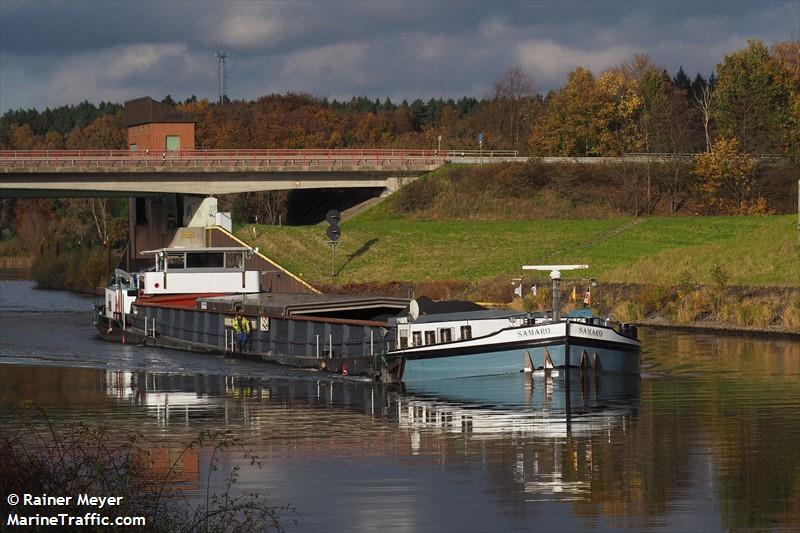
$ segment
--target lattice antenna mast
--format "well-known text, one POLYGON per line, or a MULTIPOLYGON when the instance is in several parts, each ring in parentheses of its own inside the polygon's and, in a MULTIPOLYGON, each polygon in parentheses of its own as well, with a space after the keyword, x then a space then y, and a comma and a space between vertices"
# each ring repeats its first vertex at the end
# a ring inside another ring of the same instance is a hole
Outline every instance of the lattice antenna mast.
POLYGON ((227 76, 226 71, 226 59, 229 55, 223 50, 221 43, 216 55, 218 62, 218 73, 219 95, 219 105, 223 107, 226 97, 226 80, 227 76))

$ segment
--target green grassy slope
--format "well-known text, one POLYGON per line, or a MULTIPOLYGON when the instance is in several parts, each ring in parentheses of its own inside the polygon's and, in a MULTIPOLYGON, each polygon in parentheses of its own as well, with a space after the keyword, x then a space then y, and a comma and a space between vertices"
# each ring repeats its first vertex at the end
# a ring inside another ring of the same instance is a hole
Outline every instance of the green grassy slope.
MULTIPOLYGON (((343 234, 337 252, 338 283, 402 281, 415 282, 445 280, 476 281, 489 278, 520 276, 522 264, 587 263, 591 266, 589 274, 605 281, 672 284, 686 279, 701 283, 712 283, 711 269, 719 263, 729 276, 728 283, 742 285, 800 286, 800 252, 797 245, 796 216, 747 217, 647 217, 636 223, 631 219, 504 221, 424 221, 393 218, 379 205, 343 226, 343 234)), ((263 252, 311 283, 330 283, 331 258, 325 235, 326 224, 307 227, 248 226, 239 231, 239 236, 259 247, 263 252)))

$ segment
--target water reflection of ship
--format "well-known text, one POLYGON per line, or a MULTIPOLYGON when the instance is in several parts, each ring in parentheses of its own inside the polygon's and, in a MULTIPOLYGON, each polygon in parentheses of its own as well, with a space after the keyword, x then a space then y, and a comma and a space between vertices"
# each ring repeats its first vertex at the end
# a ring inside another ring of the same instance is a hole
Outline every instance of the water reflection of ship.
POLYGON ((606 457, 635 425, 640 391, 639 376, 572 374, 567 388, 562 369, 559 375, 521 374, 444 380, 400 388, 377 383, 307 379, 258 379, 224 376, 191 376, 139 373, 108 373, 108 394, 138 405, 165 426, 194 427, 193 423, 246 432, 248 442, 258 443, 260 455, 273 458, 288 457, 295 459, 422 455, 438 457, 449 465, 469 464, 488 449, 506 459, 488 462, 486 474, 494 487, 520 502, 541 500, 589 500, 593 494, 597 470, 604 472, 614 464, 595 457, 606 457))
MULTIPOLYGON (((424 435, 432 430, 462 435, 475 446, 488 439, 496 441, 492 446, 507 448, 508 455, 512 457, 512 483, 527 502, 538 501, 588 501, 591 497, 595 454, 597 449, 603 450, 612 440, 612 434, 624 434, 636 415, 640 392, 639 376, 615 375, 591 376, 574 371, 569 380, 548 374, 521 374, 446 380, 405 387, 405 393, 398 403, 399 424, 410 431, 412 448, 424 439, 424 435)), ((499 485, 508 487, 508 472, 495 472, 499 485)))
POLYGON ((205 418, 219 409, 226 420, 231 416, 237 419, 242 419, 241 413, 230 413, 228 404, 220 401, 220 397, 254 397, 269 399, 269 388, 262 387, 257 380, 220 375, 190 374, 158 374, 141 371, 106 371, 106 387, 107 395, 137 407, 142 407, 155 416, 160 423, 167 425, 173 418, 187 423, 194 416, 205 418))
POLYGON ((473 434, 527 431, 543 436, 557 437, 591 433, 622 422, 625 416, 630 415, 638 402, 640 381, 639 376, 613 375, 593 376, 574 371, 570 380, 547 374, 517 374, 433 381, 406 386, 400 420, 402 426, 417 427, 439 427, 448 431, 468 431, 473 434))

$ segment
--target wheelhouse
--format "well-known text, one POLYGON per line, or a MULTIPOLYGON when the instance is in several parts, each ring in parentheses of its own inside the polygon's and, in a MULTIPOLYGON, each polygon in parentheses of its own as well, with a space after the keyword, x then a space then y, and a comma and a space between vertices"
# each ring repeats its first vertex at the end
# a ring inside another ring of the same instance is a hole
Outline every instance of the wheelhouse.
POLYGON ((260 272, 246 270, 246 260, 254 254, 253 249, 245 247, 213 247, 192 249, 186 248, 166 248, 144 251, 142 255, 152 255, 154 259, 153 269, 140 275, 139 289, 146 295, 167 294, 208 293, 256 293, 260 291, 260 272))

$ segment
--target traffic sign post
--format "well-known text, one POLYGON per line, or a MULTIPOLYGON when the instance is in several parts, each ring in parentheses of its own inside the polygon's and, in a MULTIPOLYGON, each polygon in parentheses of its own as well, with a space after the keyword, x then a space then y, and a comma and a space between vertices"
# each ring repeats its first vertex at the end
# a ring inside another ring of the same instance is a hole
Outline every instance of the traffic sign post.
POLYGON ((335 253, 336 247, 341 236, 341 229, 338 224, 341 220, 341 213, 337 210, 329 210, 326 215, 326 220, 330 226, 326 229, 326 234, 329 240, 326 242, 331 246, 332 254, 332 265, 331 276, 336 277, 335 259, 336 255, 335 253))
POLYGON ((338 242, 336 241, 327 241, 330 246, 331 246, 332 254, 332 266, 331 275, 332 277, 336 277, 336 270, 335 263, 336 253, 335 253, 338 242))

